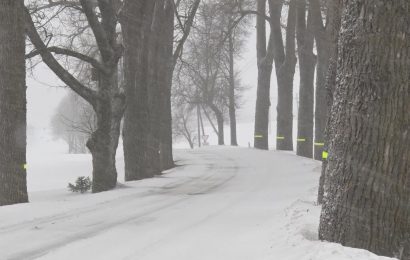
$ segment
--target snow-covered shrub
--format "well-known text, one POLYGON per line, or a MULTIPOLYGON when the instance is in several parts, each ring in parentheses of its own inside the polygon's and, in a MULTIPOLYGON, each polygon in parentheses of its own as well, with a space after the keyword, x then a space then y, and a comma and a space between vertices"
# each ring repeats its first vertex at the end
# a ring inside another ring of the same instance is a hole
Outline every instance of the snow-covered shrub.
POLYGON ((79 176, 81 177, 78 177, 74 185, 70 183, 68 185, 69 190, 73 192, 79 192, 84 193, 91 189, 91 181, 89 177, 79 176))

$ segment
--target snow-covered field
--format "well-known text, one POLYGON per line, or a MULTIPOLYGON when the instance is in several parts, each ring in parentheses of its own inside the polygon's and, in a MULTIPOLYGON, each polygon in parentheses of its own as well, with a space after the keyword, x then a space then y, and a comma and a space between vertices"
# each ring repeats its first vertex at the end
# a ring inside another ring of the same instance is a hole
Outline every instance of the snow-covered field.
MULTIPOLYGON (((122 184, 114 191, 95 194, 72 194, 65 188, 68 182, 81 175, 90 175, 90 155, 76 155, 50 154, 46 156, 33 154, 29 158, 29 186, 31 203, 0 207, 0 259, 49 259, 53 260, 76 259, 131 259, 146 260, 150 259, 201 260, 286 260, 387 259, 363 250, 348 248, 335 244, 318 241, 317 233, 320 210, 314 203, 320 169, 320 164, 312 160, 300 158, 290 153, 257 150, 246 148, 209 147, 200 149, 175 151, 180 166, 156 178, 122 184)), ((120 176, 119 181, 123 180, 123 163, 120 157, 118 167, 120 176)))

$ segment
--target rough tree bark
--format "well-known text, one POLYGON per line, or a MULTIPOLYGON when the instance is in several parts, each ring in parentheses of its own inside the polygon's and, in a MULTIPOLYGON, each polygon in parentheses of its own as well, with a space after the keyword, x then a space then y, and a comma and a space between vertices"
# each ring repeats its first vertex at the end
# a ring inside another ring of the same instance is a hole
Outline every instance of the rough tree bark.
MULTIPOLYGON (((323 139, 324 143, 316 143, 315 148, 315 154, 319 151, 328 151, 328 144, 330 140, 331 133, 330 116, 329 118, 331 108, 333 103, 333 96, 336 83, 337 62, 338 56, 338 39, 341 23, 341 13, 343 8, 342 1, 344 0, 332 0, 329 4, 328 8, 332 8, 332 10, 328 10, 328 21, 327 26, 330 27, 326 29, 330 31, 330 33, 328 37, 330 42, 331 49, 330 50, 329 65, 326 77, 323 84, 325 86, 317 85, 317 89, 320 88, 324 88, 326 91, 326 107, 322 104, 320 109, 327 109, 326 116, 326 127, 323 139)), ((325 177, 325 170, 327 165, 327 161, 328 160, 324 159, 322 165, 321 176, 320 176, 318 192, 318 204, 322 204, 323 201, 324 189, 323 189, 325 177)), ((315 2, 311 2, 311 7, 314 8, 313 3, 315 2)), ((320 159, 322 159, 322 154, 320 154, 320 159)), ((321 62, 319 59, 319 63, 321 62)))
POLYGON ((377 254, 396 257, 400 259, 410 259, 410 131, 410 83, 410 2, 406 0, 388 1, 362 0, 345 1, 340 40, 336 87, 331 115, 332 128, 329 149, 328 164, 326 168, 325 194, 320 223, 319 235, 321 239, 341 243, 347 246, 367 249, 377 254))
POLYGON ((101 57, 101 62, 71 50, 64 50, 59 54, 71 55, 91 64, 98 72, 98 88, 95 90, 85 86, 81 83, 58 62, 50 52, 56 48, 48 48, 40 37, 27 9, 25 12, 26 32, 37 51, 47 65, 66 85, 92 105, 97 117, 97 128, 92 134, 86 145, 92 154, 93 174, 92 192, 99 192, 109 190, 115 187, 117 182, 117 173, 115 163, 115 158, 120 131, 120 124, 125 106, 125 99, 124 95, 118 86, 118 78, 117 73, 118 63, 122 55, 122 46, 117 43, 117 37, 116 28, 117 24, 116 1, 112 0, 104 2, 99 2, 100 17, 96 14, 95 9, 91 2, 86 0, 80 0, 80 4, 95 38, 101 57))
POLYGON ((28 202, 26 182, 26 96, 25 71, 25 43, 24 20, 24 0, 0 0, 0 123, 1 121, 0 133, 0 206, 5 205, 28 202))
POLYGON ((306 21, 306 11, 307 7, 306 0, 298 0, 297 7, 297 22, 296 29, 298 49, 299 65, 300 78, 299 91, 298 125, 297 144, 297 155, 312 158, 313 148, 313 138, 314 90, 314 77, 316 62, 316 58, 313 52, 314 42, 314 37, 312 29, 312 13, 309 9, 308 13, 307 22, 306 21))
POLYGON ((92 134, 90 138, 87 142, 87 146, 92 155, 93 171, 93 175, 92 192, 99 192, 109 190, 115 187, 117 182, 116 159, 116 154, 120 133, 121 120, 123 116, 125 103, 125 98, 121 95, 119 95, 113 91, 113 87, 118 85, 116 72, 113 72, 108 75, 100 75, 98 82, 98 90, 100 97, 93 107, 95 111, 97 119, 97 129, 92 134))

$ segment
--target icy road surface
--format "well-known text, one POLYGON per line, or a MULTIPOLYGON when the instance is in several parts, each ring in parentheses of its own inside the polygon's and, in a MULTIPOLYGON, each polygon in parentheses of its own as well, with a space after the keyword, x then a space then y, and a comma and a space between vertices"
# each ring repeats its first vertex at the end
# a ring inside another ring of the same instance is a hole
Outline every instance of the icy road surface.
MULTIPOLYGON (((125 184, 113 191, 96 194, 72 194, 64 189, 30 192, 31 204, 0 207, 0 259, 39 259, 62 260, 66 259, 153 260, 253 260, 266 259, 279 260, 292 259, 297 260, 306 259, 386 259, 362 250, 346 248, 336 244, 317 241, 317 231, 320 209, 314 202, 320 167, 318 162, 301 158, 289 153, 259 151, 245 148, 210 148, 177 152, 179 166, 160 177, 125 184)), ((88 174, 89 156, 82 161, 75 160, 75 176, 88 174)), ((58 171, 62 164, 56 158, 41 170, 58 171)), ((46 172, 46 183, 54 183, 50 178, 58 178, 57 174, 51 175, 46 172)), ((28 172, 34 176, 42 176, 42 172, 28 172)), ((71 165, 65 161, 65 170, 71 165)))

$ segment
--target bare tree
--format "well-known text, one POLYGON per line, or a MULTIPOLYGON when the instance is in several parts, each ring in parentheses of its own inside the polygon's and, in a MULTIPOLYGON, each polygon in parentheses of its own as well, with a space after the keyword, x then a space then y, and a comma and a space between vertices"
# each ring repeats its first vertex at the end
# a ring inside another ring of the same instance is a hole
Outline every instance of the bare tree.
POLYGON ((286 43, 283 42, 281 19, 283 6, 283 0, 269 0, 269 10, 270 16, 266 16, 266 0, 258 0, 257 5, 257 47, 258 79, 257 96, 255 116, 255 130, 254 143, 256 148, 261 149, 268 149, 268 132, 269 118, 270 96, 270 83, 273 61, 275 65, 278 89, 277 120, 277 150, 293 150, 292 130, 293 128, 293 80, 296 62, 295 47, 296 0, 291 0, 289 3, 286 28, 286 43), (266 21, 268 21, 271 29, 268 42, 266 35, 266 21))
POLYGON ((120 124, 125 106, 125 97, 122 90, 118 85, 118 64, 122 54, 123 47, 119 41, 117 29, 118 21, 117 15, 121 6, 120 0, 96 1, 79 0, 78 5, 62 9, 74 11, 83 21, 83 30, 89 32, 98 51, 98 59, 80 52, 74 49, 68 49, 57 46, 48 46, 37 30, 29 11, 25 11, 26 32, 35 48, 32 53, 39 54, 50 69, 69 87, 89 103, 94 109, 97 119, 97 128, 88 141, 87 145, 93 157, 93 192, 98 192, 115 188, 117 181, 117 174, 115 164, 115 157, 120 131, 120 124), (95 88, 82 84, 68 69, 64 68, 52 53, 75 58, 90 64, 95 70, 97 75, 97 84, 95 88))
POLYGON ((26 95, 25 72, 25 56, 24 13, 24 4, 23 0, 0 0, 0 64, 0 105, 0 118, 1 124, 0 133, 2 137, 0 140, 0 206, 18 203, 23 203, 28 201, 26 178, 26 130, 27 126, 26 117, 26 95))
POLYGON ((230 126, 230 133, 231 145, 236 146, 238 145, 237 139, 236 110, 238 107, 238 94, 241 90, 238 73, 235 67, 235 59, 239 58, 248 30, 250 23, 249 15, 240 12, 243 8, 250 9, 254 6, 251 1, 243 1, 239 2, 236 0, 220 0, 218 4, 221 15, 221 20, 220 25, 225 34, 222 39, 223 43, 223 50, 226 69, 222 70, 230 86, 227 91, 228 101, 228 106, 230 126))
POLYGON ((165 71, 166 77, 162 88, 161 96, 163 104, 161 116, 161 165, 164 170, 174 166, 172 150, 172 136, 171 95, 172 81, 177 59, 182 55, 184 46, 190 34, 200 2, 200 0, 196 0, 184 1, 178 0, 175 4, 173 9, 168 8, 165 13, 167 20, 163 35, 164 50, 163 54, 167 61, 165 63, 160 61, 161 64, 166 64, 165 71), (174 11, 176 20, 172 14, 172 10, 174 11), (179 21, 174 25, 174 20, 179 21))
POLYGON ((175 2, 170 0, 164 0, 148 1, 140 0, 138 1, 125 1, 121 22, 124 34, 125 50, 125 72, 127 99, 127 108, 124 121, 124 148, 126 180, 134 180, 149 177, 160 173, 162 169, 173 167, 172 146, 171 88, 172 82, 172 76, 176 61, 181 54, 183 45, 188 37, 200 0, 175 2), (176 35, 177 43, 174 47, 174 21, 175 13, 178 21, 178 26, 182 31, 181 35, 176 35), (182 7, 186 7, 187 14, 182 20, 178 13, 182 7))
POLYGON ((195 139, 197 138, 195 135, 195 130, 193 126, 193 119, 192 115, 193 107, 189 105, 185 104, 175 104, 173 107, 173 135, 175 139, 182 137, 187 141, 191 149, 193 149, 195 145, 195 139))
POLYGON ((245 34, 246 23, 243 27, 238 27, 239 21, 244 21, 243 16, 237 14, 235 2, 225 1, 219 2, 203 2, 199 9, 194 30, 186 47, 186 52, 181 63, 181 72, 179 75, 188 79, 189 83, 185 84, 185 89, 175 94, 184 96, 188 103, 197 104, 204 111, 205 115, 213 127, 215 132, 218 136, 218 145, 224 145, 224 125, 226 114, 226 110, 230 111, 232 144, 236 145, 236 119, 235 110, 238 105, 238 100, 242 89, 238 75, 234 72, 234 59, 237 55, 243 42, 243 37, 245 34), (217 123, 217 127, 214 127, 208 109, 212 111, 217 123))

